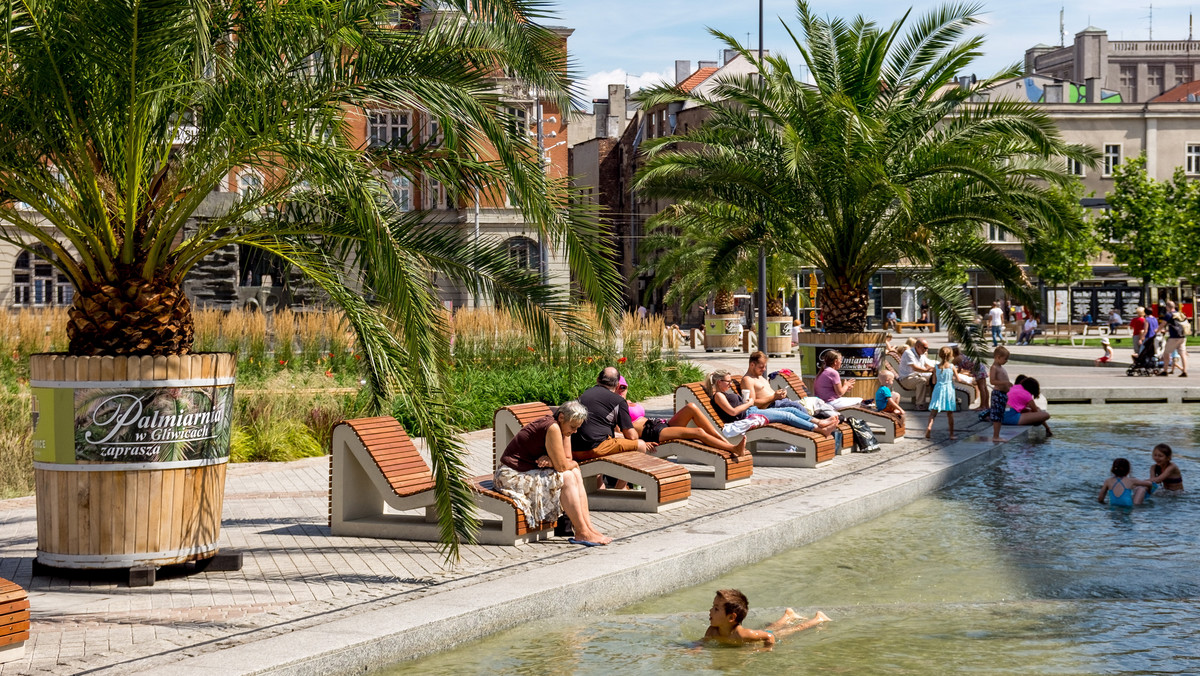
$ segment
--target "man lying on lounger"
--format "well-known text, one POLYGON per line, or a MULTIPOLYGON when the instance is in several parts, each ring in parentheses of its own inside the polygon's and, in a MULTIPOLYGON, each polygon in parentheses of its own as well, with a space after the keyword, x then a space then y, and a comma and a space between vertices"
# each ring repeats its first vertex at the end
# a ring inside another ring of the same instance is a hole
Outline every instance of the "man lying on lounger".
POLYGON ((827 436, 832 435, 836 429, 839 421, 836 415, 823 419, 814 419, 803 405, 793 400, 787 399, 785 390, 773 390, 766 376, 768 358, 762 351, 756 351, 750 355, 748 369, 741 381, 741 390, 749 392, 749 399, 755 403, 746 413, 765 416, 771 423, 781 423, 827 436))

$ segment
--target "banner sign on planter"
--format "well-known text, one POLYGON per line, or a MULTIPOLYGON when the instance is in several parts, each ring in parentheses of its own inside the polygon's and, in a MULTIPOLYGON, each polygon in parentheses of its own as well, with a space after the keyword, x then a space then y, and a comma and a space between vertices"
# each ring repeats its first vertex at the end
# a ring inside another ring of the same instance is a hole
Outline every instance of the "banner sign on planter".
POLYGON ((36 417, 34 435, 35 461, 62 463, 130 463, 216 460, 228 458, 233 407, 233 385, 161 388, 109 387, 66 389, 34 388, 36 417))
POLYGON ((812 377, 818 375, 823 369, 823 356, 827 351, 836 350, 842 354, 843 360, 842 366, 838 371, 842 378, 876 378, 885 348, 875 345, 842 345, 832 346, 801 343, 800 347, 802 371, 803 375, 812 377))

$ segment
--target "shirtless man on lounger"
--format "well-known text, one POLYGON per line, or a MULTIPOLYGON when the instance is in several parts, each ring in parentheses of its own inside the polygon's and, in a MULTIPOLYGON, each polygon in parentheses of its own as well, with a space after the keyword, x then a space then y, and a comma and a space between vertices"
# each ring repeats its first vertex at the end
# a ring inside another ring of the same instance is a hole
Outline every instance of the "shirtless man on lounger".
POLYGON ((763 415, 772 423, 782 423, 831 437, 836 429, 839 421, 836 415, 823 419, 814 419, 800 403, 787 399, 785 390, 773 390, 766 376, 768 358, 762 351, 756 351, 750 355, 748 369, 741 381, 741 390, 749 390, 749 401, 755 402, 747 413, 763 415))

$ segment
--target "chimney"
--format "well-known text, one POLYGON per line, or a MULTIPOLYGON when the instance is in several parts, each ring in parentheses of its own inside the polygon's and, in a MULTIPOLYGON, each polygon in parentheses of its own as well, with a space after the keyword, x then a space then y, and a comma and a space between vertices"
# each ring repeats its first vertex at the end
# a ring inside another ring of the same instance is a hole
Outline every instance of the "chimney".
POLYGON ((607 125, 606 119, 609 113, 609 101, 605 99, 594 99, 593 104, 593 112, 596 122, 595 136, 600 137, 606 137, 607 125))
POLYGON ((627 87, 623 84, 608 84, 609 104, 609 115, 618 117, 618 122, 617 131, 612 136, 620 136, 625 130, 628 118, 627 111, 627 87))
POLYGON ((1101 100, 1100 83, 1100 79, 1095 77, 1085 79, 1085 102, 1089 104, 1097 103, 1101 100))
POLYGON ((711 68, 716 68, 718 64, 716 61, 699 61, 697 67, 698 69, 711 68))
POLYGON ((675 84, 679 84, 685 81, 692 73, 690 60, 675 60, 675 84))
POLYGON ((732 60, 738 56, 737 50, 728 49, 724 49, 723 52, 723 63, 726 64, 730 63, 732 60))

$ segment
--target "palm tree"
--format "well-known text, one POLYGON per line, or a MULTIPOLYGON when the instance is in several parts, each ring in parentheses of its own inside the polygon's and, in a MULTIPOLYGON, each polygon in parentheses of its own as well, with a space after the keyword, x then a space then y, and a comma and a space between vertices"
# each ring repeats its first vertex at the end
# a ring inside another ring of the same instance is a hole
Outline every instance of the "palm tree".
POLYGON ((1024 240, 1031 225, 1069 232, 1078 225, 1077 215, 1049 193, 1047 186, 1064 183, 1063 156, 1094 164, 1095 150, 1063 143, 1051 119, 1031 105, 976 96, 995 82, 1019 74, 1015 68, 970 87, 957 87, 954 74, 965 71, 978 54, 983 38, 962 36, 977 23, 978 5, 954 5, 936 9, 904 30, 908 14, 884 29, 861 16, 849 21, 815 16, 806 0, 797 0, 800 36, 787 29, 815 84, 800 81, 787 59, 773 54, 760 61, 723 32, 710 31, 754 64, 763 76, 723 77, 708 96, 692 96, 666 85, 642 94, 644 106, 689 98, 705 108, 709 118, 689 132, 645 143, 648 159, 637 180, 643 195, 738 212, 738 219, 712 222, 718 244, 706 268, 714 274, 741 253, 765 243, 769 250, 793 254, 824 273, 824 324, 830 332, 859 332, 866 328, 869 281, 880 268, 891 267, 929 289, 933 306, 942 311, 950 329, 969 342, 974 311, 962 288, 938 272, 957 267, 937 264, 945 255, 989 273, 1014 296, 1028 299, 1031 291, 1018 265, 987 244, 982 231, 992 224, 1024 240))
MULTIPOLYGON (((664 302, 688 307, 714 293, 716 314, 733 313, 733 295, 731 289, 756 287, 758 277, 756 247, 753 251, 739 243, 730 244, 724 233, 740 231, 745 225, 742 220, 752 216, 725 203, 686 201, 668 207, 646 220, 648 233, 640 248, 648 261, 638 272, 654 274, 654 286, 665 289, 664 302), (730 257, 725 256, 725 246, 732 246, 735 254, 730 257), (725 263, 717 268, 711 264, 719 259, 725 263)), ((794 276, 803 266, 796 256, 784 253, 777 253, 767 260, 767 316, 783 315, 785 303, 776 291, 780 289, 792 290, 794 276)))
POLYGON ((510 198, 549 242, 563 245, 578 289, 603 311, 617 307, 619 280, 602 251, 594 221, 567 208, 572 200, 563 182, 548 178, 524 128, 506 114, 492 76, 504 70, 567 110, 570 82, 560 38, 541 24, 543 4, 534 0, 453 0, 438 4, 453 12, 419 28, 413 23, 421 3, 369 0, 7 0, 4 13, 0 118, 0 238, 46 257, 77 289, 67 328, 71 354, 184 354, 192 344, 191 307, 181 285, 191 270, 220 248, 238 245, 266 252, 298 270, 344 312, 357 335, 376 409, 407 402, 431 448, 445 543, 451 556, 475 528, 463 461, 439 372, 450 350, 434 277, 454 279, 506 306, 542 336, 555 324, 575 334, 582 330, 567 296, 544 285, 537 274, 518 268, 498 245, 469 243, 453 224, 436 223, 393 202, 380 169, 410 178, 431 177, 455 193, 510 198), (442 131, 436 142, 404 139, 381 149, 360 147, 348 134, 348 116, 379 107, 422 110, 442 131), (193 218, 238 171, 263 178, 208 220, 193 218), (15 206, 28 204, 40 219, 15 206))

